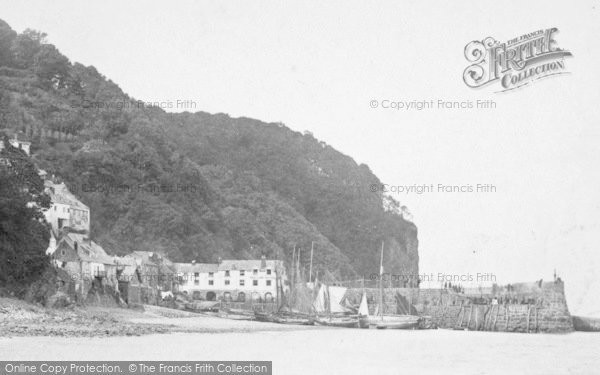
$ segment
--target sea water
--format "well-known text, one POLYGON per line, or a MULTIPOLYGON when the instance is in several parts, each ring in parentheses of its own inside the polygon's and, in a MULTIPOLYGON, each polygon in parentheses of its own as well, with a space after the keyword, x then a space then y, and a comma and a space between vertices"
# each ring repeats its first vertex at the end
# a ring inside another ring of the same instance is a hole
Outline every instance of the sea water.
POLYGON ((133 337, 85 338, 33 337, 0 338, 0 356, 5 360, 181 360, 189 361, 226 360, 262 360, 273 361, 273 374, 504 374, 600 374, 600 334, 579 332, 561 335, 455 331, 449 330, 369 330, 334 328, 291 331, 266 331, 246 333, 182 333, 133 337))

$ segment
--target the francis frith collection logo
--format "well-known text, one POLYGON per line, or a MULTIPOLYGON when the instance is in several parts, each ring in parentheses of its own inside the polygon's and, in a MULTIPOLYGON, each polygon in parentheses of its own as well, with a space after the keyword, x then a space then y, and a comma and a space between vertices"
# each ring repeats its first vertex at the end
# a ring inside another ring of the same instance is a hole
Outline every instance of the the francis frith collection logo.
POLYGON ((478 88, 486 85, 498 83, 501 87, 498 91, 506 91, 527 85, 539 79, 568 73, 565 67, 565 57, 573 56, 570 51, 559 48, 554 38, 558 31, 557 27, 543 30, 538 30, 512 39, 502 43, 491 37, 486 38, 480 41, 473 41, 466 45, 464 52, 466 58, 471 64, 464 70, 463 79, 466 85, 473 88, 478 88))

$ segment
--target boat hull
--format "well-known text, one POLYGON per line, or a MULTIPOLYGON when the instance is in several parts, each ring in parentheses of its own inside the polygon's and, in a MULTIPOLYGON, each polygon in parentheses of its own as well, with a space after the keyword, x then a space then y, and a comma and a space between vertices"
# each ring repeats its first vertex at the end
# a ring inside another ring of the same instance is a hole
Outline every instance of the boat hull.
POLYGON ((359 319, 352 319, 344 318, 346 319, 334 318, 315 318, 315 324, 323 326, 337 327, 344 328, 355 328, 359 327, 359 319))
POLYGON ((376 325, 377 330, 378 329, 406 329, 404 330, 413 329, 417 329, 418 327, 418 323, 406 322, 381 322, 376 325))
POLYGON ((367 316, 359 316, 359 318, 358 322, 359 328, 369 328, 370 326, 369 317, 367 316))
POLYGON ((385 315, 382 317, 369 317, 369 323, 379 329, 413 329, 418 328, 419 317, 410 315, 385 315))
POLYGON ((255 320, 263 322, 269 322, 281 324, 300 325, 313 325, 314 321, 310 317, 290 314, 279 314, 271 313, 255 312, 255 320))

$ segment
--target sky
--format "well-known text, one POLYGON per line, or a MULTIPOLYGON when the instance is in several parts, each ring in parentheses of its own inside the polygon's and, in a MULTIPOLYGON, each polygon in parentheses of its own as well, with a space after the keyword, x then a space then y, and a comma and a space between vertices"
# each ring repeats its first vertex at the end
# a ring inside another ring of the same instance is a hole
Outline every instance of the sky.
POLYGON ((393 186, 434 185, 433 193, 396 192, 391 195, 409 208, 419 229, 420 273, 458 275, 492 274, 497 283, 552 280, 554 268, 565 282, 571 312, 600 316, 600 304, 595 297, 600 289, 600 169, 596 163, 600 158, 600 69, 598 1, 463 1, 459 2, 427 1, 251 1, 0 1, 1 17, 20 33, 27 27, 47 32, 49 41, 73 61, 94 66, 137 100, 167 102, 190 101, 194 106, 168 109, 172 111, 203 111, 255 118, 269 122, 282 122, 296 131, 310 130, 314 136, 369 167, 391 190, 393 186), (571 51, 574 57, 565 59, 567 74, 540 80, 519 89, 498 93, 499 86, 473 89, 463 83, 463 72, 469 64, 463 53, 467 43, 491 36, 503 42, 540 29, 559 28, 555 38, 559 47, 571 51), (432 101, 442 102, 494 101, 495 108, 435 108, 416 110, 386 108, 391 102, 432 101), (438 184, 463 186, 494 185, 495 192, 437 192, 438 184))

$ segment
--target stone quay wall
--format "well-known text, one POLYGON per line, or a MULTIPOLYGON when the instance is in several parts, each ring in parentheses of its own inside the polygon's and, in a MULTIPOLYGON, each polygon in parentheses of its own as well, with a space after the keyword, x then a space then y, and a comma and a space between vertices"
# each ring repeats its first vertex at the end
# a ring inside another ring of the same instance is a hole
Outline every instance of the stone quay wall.
MULTIPOLYGON (((452 329, 533 333, 539 332, 554 333, 569 332, 573 331, 573 320, 568 309, 564 292, 564 285, 563 281, 545 282, 540 281, 533 283, 522 283, 476 290, 472 289, 465 294, 451 289, 386 288, 384 288, 384 314, 413 314, 431 317, 431 321, 438 327, 452 329)), ((348 290, 346 297, 350 303, 359 303, 363 290, 367 293, 370 314, 378 313, 380 290, 375 288, 353 288, 348 290)))

